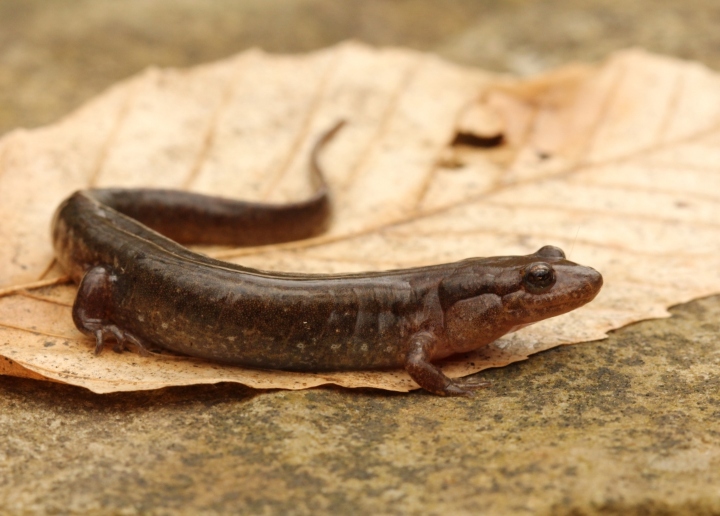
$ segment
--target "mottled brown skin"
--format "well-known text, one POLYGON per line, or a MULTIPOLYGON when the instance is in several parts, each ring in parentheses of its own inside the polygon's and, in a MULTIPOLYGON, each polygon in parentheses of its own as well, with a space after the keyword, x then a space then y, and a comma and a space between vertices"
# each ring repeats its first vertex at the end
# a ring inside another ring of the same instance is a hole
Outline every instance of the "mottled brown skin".
POLYGON ((439 395, 466 395, 487 383, 477 379, 449 379, 432 362, 450 355, 477 349, 522 326, 575 309, 593 299, 602 287, 602 277, 596 270, 569 262, 559 248, 547 246, 528 256, 476 258, 435 266, 361 274, 315 275, 265 272, 218 261, 192 252, 155 231, 159 231, 183 243, 261 244, 307 238, 323 230, 329 211, 328 193, 316 162, 317 150, 335 133, 337 127, 323 137, 313 153, 312 168, 318 183, 317 193, 305 202, 281 206, 249 203, 167 190, 135 190, 103 189, 78 191, 63 202, 55 214, 52 233, 58 261, 80 285, 73 309, 73 321, 82 332, 95 337, 98 354, 108 338, 116 340, 116 348, 157 346, 180 353, 224 363, 263 368, 303 371, 359 370, 404 367, 420 386, 439 395))

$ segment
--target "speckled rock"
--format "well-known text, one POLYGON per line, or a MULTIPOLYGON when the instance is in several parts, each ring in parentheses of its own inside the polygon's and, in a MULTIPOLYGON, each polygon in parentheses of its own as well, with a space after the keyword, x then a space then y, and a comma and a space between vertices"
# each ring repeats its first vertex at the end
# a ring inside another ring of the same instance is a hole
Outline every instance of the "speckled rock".
POLYGON ((0 431, 2 435, 0 501, 5 511, 144 513, 148 511, 192 512, 315 513, 504 513, 524 512, 585 514, 621 512, 625 514, 674 513, 713 514, 720 510, 720 377, 695 372, 709 361, 718 364, 717 335, 720 328, 720 297, 684 305, 671 319, 638 324, 614 334, 606 341, 548 351, 523 363, 485 373, 494 385, 473 399, 445 399, 417 392, 408 395, 326 388, 299 392, 260 392, 231 384, 101 396, 77 388, 5 377, 0 379, 0 431))

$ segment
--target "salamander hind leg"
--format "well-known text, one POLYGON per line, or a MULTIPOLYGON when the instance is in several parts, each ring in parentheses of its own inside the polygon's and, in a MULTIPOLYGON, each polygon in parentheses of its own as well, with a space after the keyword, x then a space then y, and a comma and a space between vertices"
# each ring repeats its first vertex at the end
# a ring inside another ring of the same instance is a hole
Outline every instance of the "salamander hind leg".
POLYGON ((458 379, 452 379, 448 377, 437 367, 429 361, 429 351, 436 341, 436 337, 428 331, 415 333, 411 339, 411 346, 407 358, 405 367, 410 376, 424 389, 435 394, 446 396, 471 396, 474 391, 489 386, 491 383, 478 378, 458 379))
POLYGON ((107 338, 113 338, 117 342, 112 348, 117 352, 121 352, 129 347, 134 347, 142 355, 148 354, 147 349, 138 338, 129 332, 123 330, 112 321, 113 305, 112 289, 116 276, 110 268, 105 266, 96 266, 88 270, 81 282, 72 310, 73 320, 76 326, 81 332, 94 337, 96 341, 95 354, 99 354, 104 349, 107 338))

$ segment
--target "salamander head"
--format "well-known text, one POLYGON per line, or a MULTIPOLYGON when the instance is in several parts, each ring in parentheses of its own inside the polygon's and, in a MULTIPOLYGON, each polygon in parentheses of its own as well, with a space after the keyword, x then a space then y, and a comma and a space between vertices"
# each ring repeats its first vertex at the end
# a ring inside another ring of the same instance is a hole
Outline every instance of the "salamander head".
POLYGON ((558 248, 546 246, 530 257, 542 258, 542 261, 532 261, 514 271, 519 279, 517 290, 502 296, 502 303, 507 319, 517 324, 524 325, 566 313, 583 305, 594 299, 601 289, 603 282, 601 274, 592 268, 576 264, 565 259, 564 253, 558 248), (557 256, 547 256, 551 252, 557 253, 557 256))
POLYGON ((460 350, 475 349, 521 327, 571 311, 591 301, 599 292, 603 283, 601 274, 589 267, 582 266, 566 260, 563 250, 553 246, 545 246, 535 253, 525 256, 473 259, 462 262, 452 275, 443 280, 439 288, 439 293, 445 316, 446 334, 456 351, 460 350))

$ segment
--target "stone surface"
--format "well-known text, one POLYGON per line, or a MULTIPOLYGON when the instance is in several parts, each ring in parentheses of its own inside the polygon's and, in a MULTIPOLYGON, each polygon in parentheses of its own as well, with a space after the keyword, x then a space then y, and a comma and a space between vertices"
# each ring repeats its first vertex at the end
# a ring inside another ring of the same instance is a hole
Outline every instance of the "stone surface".
POLYGON ((495 71, 531 74, 575 60, 586 61, 600 60, 614 50, 636 46, 652 51, 700 61, 720 69, 717 21, 720 17, 720 4, 712 0, 689 0, 682 2, 650 0, 518 0, 508 1, 446 0, 441 3, 431 0, 365 0, 361 2, 322 0, 173 0, 123 0, 3 0, 0 4, 0 134, 17 126, 29 127, 49 123, 117 81, 150 66, 186 66, 215 60, 254 46, 273 52, 306 52, 352 37, 376 45, 399 45, 435 52, 449 59, 495 71))
POLYGON ((473 399, 445 399, 421 393, 402 395, 366 390, 320 389, 296 392, 255 391, 232 384, 102 396, 72 387, 6 377, 0 378, 0 436, 4 445, 0 455, 0 498, 4 511, 144 513, 148 511, 278 513, 489 513, 608 514, 717 513, 720 509, 720 378, 693 375, 694 364, 720 360, 716 344, 720 323, 720 299, 710 297, 675 310, 671 319, 640 323, 613 335, 607 341, 551 350, 520 364, 484 373, 494 385, 473 399))
MULTIPOLYGON (((712 514, 720 511, 720 377, 698 373, 707 363, 719 364, 720 297, 712 297, 677 308, 670 319, 640 323, 616 332, 607 341, 551 350, 520 364, 485 373, 494 386, 471 399, 443 399, 420 393, 396 395, 366 390, 320 389, 298 392, 267 392, 226 385, 100 396, 73 387, 0 376, 0 511, 7 513, 320 513, 386 513, 712 514)), ((433 2, 429 0, 346 2, 322 0, 265 1, 137 0, 4 0, 0 6, 0 131, 51 122, 112 83, 149 65, 185 66, 229 55, 254 45, 273 51, 301 52, 354 36, 371 43, 411 46, 490 69, 531 74, 569 60, 596 60, 614 49, 635 45, 720 66, 716 29, 720 6, 708 0, 689 0, 681 4, 643 0, 625 2, 593 1, 433 2)))

